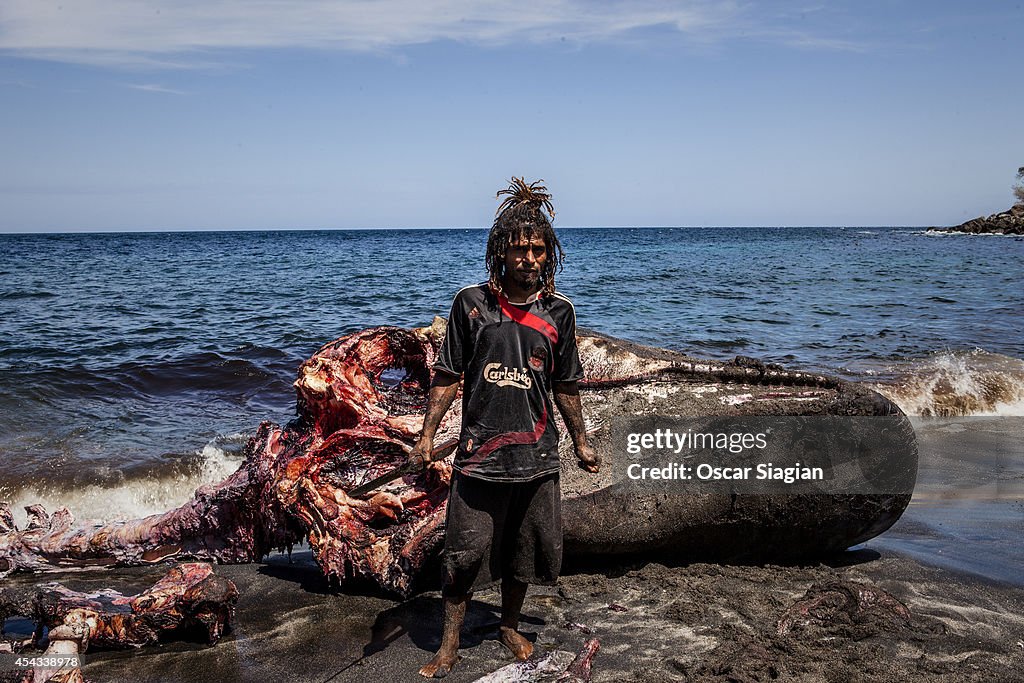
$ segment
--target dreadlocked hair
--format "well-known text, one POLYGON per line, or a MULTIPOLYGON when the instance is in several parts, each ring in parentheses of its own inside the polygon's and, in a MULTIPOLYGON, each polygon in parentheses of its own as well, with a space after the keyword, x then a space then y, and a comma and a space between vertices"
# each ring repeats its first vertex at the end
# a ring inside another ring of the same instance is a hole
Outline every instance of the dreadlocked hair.
POLYGON ((487 242, 486 262, 491 290, 496 292, 501 290, 501 280, 504 275, 505 257, 509 246, 515 241, 540 236, 544 241, 547 257, 540 275, 543 295, 548 296, 555 292, 555 273, 561 271, 565 256, 561 245, 555 234, 551 221, 555 215, 549 194, 541 179, 527 186, 524 178, 512 177, 508 188, 497 192, 496 199, 506 195, 498 208, 487 242))

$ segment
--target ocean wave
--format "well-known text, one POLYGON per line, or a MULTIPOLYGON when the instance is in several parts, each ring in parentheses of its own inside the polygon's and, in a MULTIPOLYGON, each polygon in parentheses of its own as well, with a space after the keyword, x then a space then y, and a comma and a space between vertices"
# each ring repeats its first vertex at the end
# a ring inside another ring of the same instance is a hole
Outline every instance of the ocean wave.
POLYGON ((212 351, 201 351, 174 358, 132 360, 109 367, 90 368, 81 364, 61 365, 56 363, 24 364, 14 367, 0 369, 0 394, 12 394, 15 399, 44 399, 59 400, 98 397, 106 399, 164 396, 185 392, 247 393, 264 391, 270 388, 286 391, 297 364, 283 352, 246 349, 237 354, 247 357, 235 357, 212 351), (20 387, 25 387, 28 395, 20 396, 20 387))
POLYGON ((893 379, 869 384, 875 389, 895 402, 908 414, 919 416, 1024 416, 1024 360, 986 351, 981 348, 970 351, 941 351, 923 359, 891 364, 884 369, 893 379))
POLYGON ((751 344, 751 340, 743 337, 736 338, 709 339, 697 340, 690 340, 688 343, 697 348, 718 350, 716 349, 732 349, 746 347, 751 344))
POLYGON ((55 298, 58 296, 56 293, 45 290, 32 290, 30 291, 17 290, 0 293, 0 300, 12 300, 35 299, 46 299, 55 298))
POLYGON ((979 237, 1006 237, 1019 239, 1022 236, 1012 233, 978 233, 958 230, 944 229, 941 232, 932 230, 913 231, 909 234, 919 235, 923 235, 931 237, 958 237, 962 236, 979 237))
POLYGON ((67 507, 77 520, 98 520, 103 522, 144 517, 165 512, 180 506, 189 500, 200 486, 221 481, 238 469, 242 462, 241 447, 248 440, 248 435, 234 434, 217 437, 195 453, 194 465, 186 471, 163 475, 151 472, 139 478, 125 479, 109 485, 92 484, 78 487, 36 484, 16 488, 6 492, 0 486, 0 499, 10 504, 18 526, 23 528, 27 521, 25 506, 41 503, 50 514, 60 507, 67 507))

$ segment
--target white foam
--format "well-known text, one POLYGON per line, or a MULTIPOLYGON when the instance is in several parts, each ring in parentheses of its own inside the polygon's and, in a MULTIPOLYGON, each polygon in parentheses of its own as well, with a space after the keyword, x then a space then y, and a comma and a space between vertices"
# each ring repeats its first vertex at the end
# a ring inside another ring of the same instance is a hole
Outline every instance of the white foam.
POLYGON ((1024 400, 1020 399, 1013 402, 1001 402, 997 403, 994 410, 994 414, 1002 416, 1024 416, 1024 400))
POLYGON ((1016 238, 1020 236, 1013 233, 977 233, 965 231, 947 230, 942 232, 925 230, 919 232, 915 231, 910 234, 920 234, 932 237, 956 237, 960 236, 983 237, 1009 237, 1016 238))
POLYGON ((41 503, 50 514, 60 507, 67 507, 78 521, 90 519, 105 522, 143 517, 164 512, 178 507, 191 499, 196 489, 203 485, 220 481, 238 469, 243 460, 240 455, 223 450, 219 444, 247 438, 239 434, 215 439, 198 452, 200 463, 192 472, 164 478, 154 477, 124 481, 113 487, 92 485, 77 489, 61 490, 44 486, 28 487, 20 490, 10 502, 16 525, 22 529, 27 522, 27 515, 24 511, 25 506, 41 503))
POLYGON ((909 415, 930 416, 1024 416, 1024 360, 976 349, 972 351, 945 351, 902 367, 894 368, 900 376, 891 383, 879 383, 871 386, 895 402, 909 415))

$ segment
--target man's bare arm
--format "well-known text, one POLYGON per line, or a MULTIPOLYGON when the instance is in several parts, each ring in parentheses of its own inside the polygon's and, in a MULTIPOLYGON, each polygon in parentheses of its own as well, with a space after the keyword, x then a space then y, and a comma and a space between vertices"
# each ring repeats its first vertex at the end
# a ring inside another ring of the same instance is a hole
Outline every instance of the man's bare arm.
POLYGON ((581 467, 589 472, 594 473, 598 472, 600 467, 600 458, 588 443, 582 411, 582 406, 577 381, 553 383, 553 394, 555 402, 562 416, 574 445, 581 467))
POLYGON ((409 454, 408 461, 420 467, 429 462, 436 432, 443 418, 457 395, 460 381, 460 376, 438 370, 431 384, 428 395, 428 400, 422 429, 419 439, 409 454))

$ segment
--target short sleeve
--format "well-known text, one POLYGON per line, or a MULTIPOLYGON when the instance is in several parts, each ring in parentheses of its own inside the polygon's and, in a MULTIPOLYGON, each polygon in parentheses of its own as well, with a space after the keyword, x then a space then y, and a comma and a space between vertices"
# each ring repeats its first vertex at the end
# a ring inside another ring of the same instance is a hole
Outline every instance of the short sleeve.
POLYGON ((556 364, 551 379, 556 382, 566 382, 583 380, 584 374, 579 355, 576 337, 576 318, 574 309, 569 303, 569 310, 562 318, 558 331, 558 341, 555 351, 556 364))
POLYGON ((460 295, 455 296, 448 319, 446 333, 433 366, 435 370, 439 369, 455 375, 461 375, 464 370, 464 346, 468 330, 468 319, 464 307, 460 301, 460 295))

